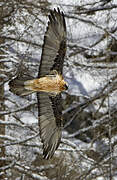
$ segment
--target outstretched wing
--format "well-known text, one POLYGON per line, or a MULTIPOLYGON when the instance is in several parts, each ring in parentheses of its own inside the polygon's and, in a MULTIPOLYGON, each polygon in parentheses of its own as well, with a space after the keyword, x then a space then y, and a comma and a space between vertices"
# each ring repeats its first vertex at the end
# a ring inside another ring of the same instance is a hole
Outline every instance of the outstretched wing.
MULTIPOLYGON (((64 58, 66 51, 66 25, 64 17, 64 15, 59 9, 57 10, 53 9, 55 10, 50 12, 48 25, 44 38, 44 42, 42 50, 42 55, 39 69, 39 73, 38 76, 41 77, 50 74, 52 70, 56 70, 57 72, 62 74, 63 64, 64 58)), ((43 152, 44 158, 48 159, 52 157, 56 149, 57 149, 61 139, 61 136, 62 118, 61 94, 54 96, 50 96, 46 93, 42 92, 38 92, 40 93, 37 93, 38 104, 39 120, 40 133, 41 139, 43 143, 43 152)))
POLYGON ((43 154, 45 159, 50 159, 53 155, 56 149, 57 149, 61 139, 61 132, 62 122, 61 118, 62 114, 61 100, 61 96, 60 94, 55 97, 50 96, 46 93, 45 92, 41 92, 37 94, 38 100, 39 119, 40 136, 43 144, 43 154))
POLYGON ((66 25, 64 16, 63 12, 60 12, 59 7, 57 12, 55 8, 54 11, 50 11, 49 20, 47 29, 45 33, 44 39, 44 43, 42 49, 42 53, 38 76, 41 77, 46 75, 50 73, 50 71, 55 70, 62 74, 63 64, 64 58, 66 51, 66 25))

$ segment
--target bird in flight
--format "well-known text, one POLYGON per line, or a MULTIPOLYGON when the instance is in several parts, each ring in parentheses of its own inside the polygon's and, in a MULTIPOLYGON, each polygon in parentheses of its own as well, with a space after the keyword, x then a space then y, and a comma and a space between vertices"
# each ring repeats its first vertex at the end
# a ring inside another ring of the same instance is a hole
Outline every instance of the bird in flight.
POLYGON ((58 7, 57 11, 56 9, 50 11, 49 19, 47 28, 45 33, 43 46, 42 47, 42 52, 40 64, 39 69, 38 76, 36 79, 24 78, 20 75, 13 79, 9 82, 10 90, 12 92, 17 95, 22 96, 24 96, 32 93, 35 92, 37 93, 38 109, 38 118, 40 134, 41 140, 43 144, 43 156, 45 159, 49 159, 53 157, 55 151, 58 147, 60 143, 61 139, 62 128, 63 124, 62 115, 61 92, 67 90, 68 88, 67 84, 62 76, 63 68, 64 57, 66 53, 66 38, 67 34, 66 29, 66 24, 63 12, 62 13, 58 7))

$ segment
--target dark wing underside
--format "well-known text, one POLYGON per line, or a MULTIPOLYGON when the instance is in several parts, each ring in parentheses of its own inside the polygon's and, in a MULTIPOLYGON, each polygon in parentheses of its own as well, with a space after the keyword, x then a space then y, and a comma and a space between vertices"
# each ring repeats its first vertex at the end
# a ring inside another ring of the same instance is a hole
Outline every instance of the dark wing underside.
POLYGON ((57 12, 54 8, 54 11, 51 11, 49 16, 49 20, 46 32, 45 31, 44 42, 42 49, 42 53, 41 60, 40 64, 38 77, 40 77, 44 76, 48 74, 53 70, 57 70, 58 72, 62 74, 63 64, 64 58, 66 51, 66 25, 64 17, 64 15, 58 8, 58 11, 57 12))
MULTIPOLYGON (((58 73, 62 74, 64 57, 66 52, 66 26, 64 16, 64 15, 58 8, 58 12, 54 9, 49 16, 49 20, 47 29, 44 38, 44 44, 43 44, 41 60, 40 64, 38 77, 42 77, 51 73, 52 70, 56 70, 58 73)), ((44 158, 48 159, 52 157, 60 142, 61 138, 62 117, 61 94, 60 96, 60 94, 56 96, 50 96, 46 93, 45 93, 39 92, 41 93, 37 93, 38 104, 39 118, 40 133, 41 139, 43 143, 43 152, 44 158)))
POLYGON ((45 159, 50 159, 53 155, 55 151, 60 143, 61 137, 61 129, 62 123, 61 118, 62 114, 61 103, 61 95, 57 95, 56 97, 52 97, 47 94, 48 93, 41 92, 37 94, 38 100, 39 117, 39 121, 40 135, 43 145, 43 154, 45 159))

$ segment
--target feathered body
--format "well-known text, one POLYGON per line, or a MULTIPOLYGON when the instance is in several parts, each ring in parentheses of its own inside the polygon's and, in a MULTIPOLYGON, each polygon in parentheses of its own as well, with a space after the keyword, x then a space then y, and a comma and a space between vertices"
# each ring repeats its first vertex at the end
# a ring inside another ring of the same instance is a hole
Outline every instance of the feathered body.
POLYGON ((30 90, 34 92, 45 92, 49 93, 58 94, 67 89, 67 87, 66 83, 63 78, 62 75, 58 74, 54 75, 50 75, 36 79, 32 80, 25 81, 24 84, 24 88, 28 90, 30 90))

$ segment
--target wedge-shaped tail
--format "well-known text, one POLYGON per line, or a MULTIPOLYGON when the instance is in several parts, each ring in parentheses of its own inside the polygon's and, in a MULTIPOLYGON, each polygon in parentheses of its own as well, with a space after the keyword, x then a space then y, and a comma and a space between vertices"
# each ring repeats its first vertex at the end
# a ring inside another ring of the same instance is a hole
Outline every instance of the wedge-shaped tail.
POLYGON ((9 82, 10 90, 11 92, 19 96, 23 96, 28 95, 32 93, 34 92, 30 90, 25 88, 25 82, 28 80, 32 80, 30 79, 26 79, 28 78, 19 79, 17 76, 16 78, 12 80, 9 82))

